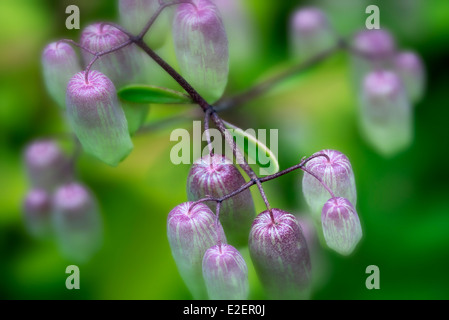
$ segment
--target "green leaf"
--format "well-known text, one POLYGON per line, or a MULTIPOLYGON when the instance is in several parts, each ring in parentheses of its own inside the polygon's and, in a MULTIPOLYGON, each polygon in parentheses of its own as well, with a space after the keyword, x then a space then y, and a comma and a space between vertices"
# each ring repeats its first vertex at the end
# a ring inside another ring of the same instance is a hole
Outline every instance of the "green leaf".
POLYGON ((240 128, 233 125, 225 121, 223 121, 225 125, 231 132, 237 144, 247 155, 249 164, 257 164, 260 168, 260 175, 268 175, 273 174, 279 171, 279 164, 277 158, 273 152, 263 143, 259 140, 248 130, 245 131, 240 128))
POLYGON ((193 102, 189 95, 173 90, 166 88, 149 85, 130 85, 122 88, 118 91, 118 96, 122 99, 130 102, 139 103, 171 104, 189 104, 193 102))

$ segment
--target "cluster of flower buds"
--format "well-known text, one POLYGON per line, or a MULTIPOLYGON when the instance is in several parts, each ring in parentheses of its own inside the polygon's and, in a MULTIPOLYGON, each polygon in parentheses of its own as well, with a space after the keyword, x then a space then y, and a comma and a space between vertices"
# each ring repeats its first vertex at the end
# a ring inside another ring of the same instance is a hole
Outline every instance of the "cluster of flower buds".
POLYGON ((352 253, 362 236, 362 231, 360 222, 355 207, 357 198, 354 175, 349 159, 341 152, 327 149, 316 153, 315 155, 321 155, 311 159, 305 164, 306 172, 303 177, 302 183, 304 196, 308 204, 312 214, 316 221, 321 221, 322 229, 325 240, 328 247, 343 255, 348 255, 352 253), (323 186, 327 186, 328 190, 323 186))
POLYGON ((219 199, 237 190, 245 184, 245 180, 233 163, 224 156, 215 154, 203 157, 193 164, 187 180, 187 193, 190 201, 177 206, 168 214, 167 233, 172 253, 182 278, 195 298, 224 299, 247 299, 249 292, 247 264, 237 248, 249 247, 250 256, 259 277, 269 297, 275 299, 303 299, 309 297, 310 289, 311 262, 307 242, 297 219, 293 215, 278 209, 267 210, 255 217, 254 203, 248 188, 216 204, 215 200, 201 201, 205 199, 219 199), (212 203, 211 209, 204 203, 212 203))
POLYGON ((72 162, 63 152, 55 142, 50 140, 37 140, 27 146, 24 157, 26 170, 28 174, 30 189, 26 195, 23 204, 24 220, 27 231, 33 236, 40 239, 50 239, 55 237, 63 255, 69 259, 79 262, 85 262, 97 251, 101 242, 101 219, 93 196, 85 187, 75 182, 72 162))
POLYGON ((407 148, 411 143, 413 135, 413 108, 412 104, 417 102, 422 97, 425 84, 424 64, 416 53, 409 51, 398 52, 394 39, 388 31, 382 29, 361 31, 355 35, 352 44, 353 76, 356 88, 359 93, 360 101, 359 113, 360 117, 360 128, 366 140, 378 151, 387 156, 395 154, 407 148))

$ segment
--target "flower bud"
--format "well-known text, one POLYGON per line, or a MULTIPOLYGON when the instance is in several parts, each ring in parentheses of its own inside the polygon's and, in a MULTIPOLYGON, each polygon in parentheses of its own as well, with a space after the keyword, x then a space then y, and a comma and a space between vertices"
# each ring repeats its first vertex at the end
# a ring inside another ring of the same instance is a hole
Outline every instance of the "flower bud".
MULTIPOLYGON (((107 76, 114 84, 118 88, 133 81, 139 80, 140 70, 139 62, 143 57, 134 44, 129 45, 111 53, 101 56, 94 64, 93 69, 98 70, 107 76)), ((80 41, 81 45, 93 52, 100 52, 117 47, 128 40, 128 36, 114 27, 103 23, 95 23, 85 28, 82 33, 80 41)), ((83 50, 82 54, 85 65, 88 65, 95 56, 85 50, 83 50)))
MULTIPOLYGON (((329 160, 323 156, 316 157, 307 162, 305 167, 323 181, 332 191, 337 196, 342 196, 350 199, 352 203, 356 203, 357 196, 354 175, 349 159, 340 151, 325 149, 314 154, 324 154, 328 156, 329 160)), ((311 210, 312 215, 318 220, 320 219, 322 207, 331 196, 327 190, 323 186, 315 177, 307 173, 304 173, 302 184, 303 193, 307 203, 311 210)))
MULTIPOLYGON (((360 106, 361 129, 367 141, 380 152, 385 155, 391 155, 404 149, 409 146, 412 140, 412 117, 410 104, 407 98, 400 79, 395 73, 388 71, 375 71, 366 76, 363 84, 363 88, 360 106)), ((351 198, 347 198, 353 203, 351 198)))
MULTIPOLYGON (((187 181, 187 193, 189 201, 193 201, 198 200, 207 196, 214 197, 221 197, 236 190, 245 183, 245 179, 229 159, 222 155, 214 155, 211 157, 208 155, 195 161, 189 173, 187 181)), ((228 242, 235 246, 246 246, 247 244, 249 231, 253 220, 255 216, 255 210, 254 205, 250 191, 248 189, 222 202, 219 215, 220 221, 227 236, 228 242)), ((208 203, 212 211, 215 211, 215 203, 208 203)))
POLYGON ((408 97, 413 102, 417 102, 422 96, 424 91, 425 83, 425 74, 424 67, 423 63, 421 59, 416 53, 410 51, 406 51, 397 54, 395 58, 395 69, 397 73, 401 79, 408 97))
MULTIPOLYGON (((140 33, 156 12, 160 6, 160 0, 119 0, 119 16, 121 24, 126 30, 136 35, 140 33)), ((163 45, 167 37, 170 26, 170 16, 166 10, 163 10, 150 28, 152 29, 145 35, 144 40, 152 49, 156 49, 163 45)))
POLYGON ((203 276, 208 291, 209 299, 216 300, 247 300, 249 291, 248 272, 247 266, 242 256, 233 246, 224 244, 225 245, 216 245, 208 249, 205 253, 202 264, 203 276))
POLYGON ((355 35, 353 41, 353 50, 356 52, 351 56, 353 73, 352 72, 356 90, 360 90, 363 80, 367 73, 380 69, 390 69, 393 65, 393 61, 396 49, 396 44, 390 32, 382 29, 373 29, 371 30, 362 30, 355 35))
POLYGON ((66 258, 75 260, 79 262, 85 262, 91 258, 93 254, 99 250, 102 240, 102 231, 101 218, 98 210, 97 205, 89 191, 81 185, 76 183, 69 183, 58 188, 54 195, 52 200, 53 206, 52 220, 58 243, 62 253, 66 258))
POLYGON ((51 140, 35 140, 26 147, 24 156, 24 160, 27 173, 32 188, 41 189, 48 191, 52 191, 57 186, 72 179, 73 177, 72 167, 70 164, 69 160, 55 142, 51 140))
POLYGON ((43 76, 45 85, 50 95, 62 109, 65 109, 65 100, 67 84, 74 74, 81 71, 81 67, 78 56, 69 44, 61 42, 53 42, 45 47, 43 51, 42 58, 43 76))
POLYGON ((46 191, 42 189, 33 189, 29 191, 25 198, 23 206, 25 224, 28 231, 31 235, 37 238, 43 238, 48 237, 51 233, 51 201, 50 197, 46 191))
POLYGON ((178 6, 175 15, 173 27, 173 32, 176 55, 182 75, 209 103, 213 103, 221 97, 227 84, 229 64, 227 35, 218 10, 216 6, 209 0, 194 0, 193 3, 183 3, 178 6))
POLYGON ((337 38, 325 14, 320 9, 313 7, 307 7, 295 11, 290 21, 291 27, 290 38, 293 56, 298 56, 304 59, 310 58, 332 47, 337 42, 337 38))
POLYGON ((328 200, 323 208, 321 217, 324 237, 328 247, 343 255, 347 255, 351 254, 362 237, 362 231, 360 221, 356 211, 352 204, 347 199, 340 197, 336 197, 328 200))
POLYGON ((112 166, 116 166, 122 160, 131 152, 133 145, 129 135, 127 121, 123 111, 118 101, 116 90, 112 82, 103 74, 95 70, 89 72, 87 82, 85 78, 85 72, 78 73, 70 80, 67 90, 67 111, 68 119, 74 131, 85 151, 112 166))
POLYGON ((249 247, 250 255, 258 276, 266 290, 267 295, 272 299, 302 299, 307 298, 309 289, 311 268, 310 257, 308 247, 304 236, 296 218, 292 215, 279 209, 272 209, 273 221, 270 215, 269 211, 264 211, 255 219, 251 229, 249 240, 249 247))
POLYGON ((203 257, 207 249, 213 246, 217 243, 219 238, 225 243, 225 237, 222 227, 215 224, 215 217, 213 213, 205 204, 201 203, 192 206, 193 202, 187 202, 177 206, 169 213, 167 221, 167 234, 172 253, 178 269, 183 280, 195 299, 207 299, 207 292, 202 273, 202 265, 203 257))

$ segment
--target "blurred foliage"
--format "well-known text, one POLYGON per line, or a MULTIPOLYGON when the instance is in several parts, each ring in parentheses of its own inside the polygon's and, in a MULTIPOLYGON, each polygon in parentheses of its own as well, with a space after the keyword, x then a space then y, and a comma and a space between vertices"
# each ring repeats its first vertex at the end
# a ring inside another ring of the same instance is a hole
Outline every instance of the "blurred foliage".
MULTIPOLYGON (((321 0, 312 2, 326 10, 337 30, 346 36, 364 27, 367 4, 377 4, 381 11, 381 26, 391 30, 402 48, 413 48, 421 54, 427 67, 428 81, 426 96, 415 108, 415 137, 412 148, 387 160, 372 151, 360 137, 357 119, 357 95, 351 89, 347 55, 339 54, 307 72, 291 78, 251 103, 223 114, 224 119, 243 128, 279 128, 279 162, 282 169, 295 164, 303 157, 324 148, 339 149, 350 158, 355 172, 358 195, 357 208, 365 235, 355 253, 349 257, 341 257, 327 249, 322 248, 322 278, 312 297, 316 299, 449 299, 449 192, 447 158, 449 136, 447 126, 449 115, 447 92, 449 82, 446 64, 449 51, 449 2, 445 0, 420 1, 416 0, 375 1, 355 0, 321 0), (380 290, 367 290, 365 268, 372 264, 380 267, 380 290)), ((48 42, 63 38, 78 40, 81 31, 65 29, 65 8, 73 2, 66 0, 5 0, 0 2, 0 220, 0 298, 9 299, 191 299, 190 295, 182 282, 172 258, 166 237, 166 216, 174 206, 186 200, 185 186, 189 165, 172 165, 169 158, 172 145, 168 137, 175 125, 134 137, 135 150, 118 168, 110 168, 83 153, 77 166, 80 180, 91 188, 100 203, 105 226, 104 248, 88 263, 81 266, 81 291, 65 289, 65 267, 73 263, 61 257, 54 242, 40 242, 28 237, 23 225, 21 203, 28 186, 23 170, 22 154, 25 144, 37 137, 58 135, 68 131, 64 118, 43 87, 40 66, 40 52, 48 42)), ((237 92, 249 87, 277 65, 288 60, 287 23, 293 9, 310 3, 299 1, 244 0, 244 4, 255 31, 254 47, 248 49, 251 58, 231 69, 228 93, 237 92)), ((266 184, 266 191, 273 206, 298 214, 307 212, 300 185, 302 173, 292 173, 266 184)), ((117 10, 115 0, 80 1, 81 27, 98 20, 117 21, 117 10)), ((150 109, 148 121, 152 122, 183 111, 187 106, 154 106, 150 109)), ((249 267, 252 299, 265 298, 250 261, 247 249, 242 249, 249 267)), ((170 40, 163 51, 169 61, 174 60, 170 40)), ((263 204, 256 190, 252 190, 257 209, 263 211, 263 204)), ((175 124, 190 130, 191 121, 175 124)))

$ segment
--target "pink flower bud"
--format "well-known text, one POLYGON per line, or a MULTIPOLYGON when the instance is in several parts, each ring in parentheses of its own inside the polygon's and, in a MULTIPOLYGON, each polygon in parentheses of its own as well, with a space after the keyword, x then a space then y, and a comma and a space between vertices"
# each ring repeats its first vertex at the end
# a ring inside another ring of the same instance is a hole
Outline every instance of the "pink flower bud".
POLYGON ((42 62, 44 83, 50 95, 62 109, 65 109, 65 100, 67 84, 74 74, 81 71, 81 67, 78 56, 69 44, 61 42, 53 42, 45 47, 42 54, 42 62))
POLYGON ((203 276, 208 291, 209 299, 216 300, 247 300, 249 291, 248 272, 247 266, 242 256, 233 246, 224 244, 225 245, 216 245, 208 249, 205 253, 202 264, 203 276))
POLYGON ((292 215, 279 209, 272 209, 274 220, 273 222, 268 211, 264 211, 255 219, 251 229, 249 240, 249 249, 252 261, 258 276, 266 290, 267 295, 273 299, 302 299, 307 298, 309 289, 311 268, 310 257, 308 247, 304 236, 296 218, 292 215))
POLYGON ((46 191, 42 189, 33 189, 28 192, 25 198, 23 206, 25 224, 28 231, 31 235, 37 238, 43 238, 48 237, 51 233, 51 201, 50 197, 46 191))
POLYGON ((357 91, 361 90, 364 77, 370 72, 381 69, 388 69, 392 67, 395 53, 396 51, 396 45, 393 37, 388 31, 381 29, 374 29, 372 30, 364 30, 357 33, 354 37, 352 46, 355 52, 351 57, 352 63, 352 75, 355 87, 357 91))
POLYGON ((112 166, 116 166, 121 161, 131 152, 133 145, 128 130, 127 121, 123 111, 118 101, 116 90, 112 82, 103 74, 93 69, 88 75, 88 81, 85 80, 85 72, 78 73, 70 80, 67 90, 67 111, 68 119, 74 131, 85 151, 112 166))
MULTIPOLYGON (((187 188, 188 200, 193 201, 198 200, 207 196, 214 197, 221 197, 236 190, 245 183, 245 179, 229 159, 222 155, 215 155, 211 158, 209 155, 195 161, 189 173, 187 181, 187 188)), ((255 215, 255 210, 254 205, 250 191, 248 189, 222 202, 219 215, 220 221, 227 236, 229 243, 235 246, 246 246, 247 244, 249 231, 255 215)), ((215 203, 207 203, 212 211, 215 211, 215 203)))
POLYGON ((395 58, 395 69, 401 79, 407 94, 411 101, 414 102, 418 101, 423 95, 425 84, 425 72, 423 63, 420 57, 416 53, 409 51, 405 51, 397 54, 395 58))
POLYGON ((175 15, 173 27, 173 32, 176 54, 180 69, 182 74, 186 79, 209 103, 213 103, 221 97, 227 84, 229 64, 228 49, 228 42, 225 30, 217 7, 210 0, 193 0, 193 3, 183 3, 178 6, 175 15))
POLYGON ((378 151, 385 155, 391 155, 400 151, 408 147, 412 140, 412 117, 410 104, 407 98, 400 79, 396 74, 390 71, 376 71, 367 75, 364 80, 360 107, 361 129, 367 141, 378 151))
POLYGON ((217 244, 219 238, 225 243, 225 235, 220 225, 218 233, 215 221, 215 217, 211 210, 205 204, 201 203, 192 206, 193 202, 186 202, 177 206, 169 213, 167 221, 167 234, 173 257, 182 278, 195 299, 207 299, 207 292, 202 273, 202 265, 203 257, 207 249, 217 244))
POLYGON ((53 206, 52 220, 58 243, 62 253, 66 258, 81 262, 85 262, 91 258, 100 248, 102 241, 102 227, 101 218, 94 198, 86 188, 76 183, 69 183, 58 188, 54 195, 52 200, 53 206))
POLYGON ((369 59, 379 60, 386 59, 390 59, 393 57, 395 50, 395 42, 393 38, 389 32, 385 30, 381 29, 375 29, 371 30, 365 30, 358 32, 355 36, 353 41, 354 49, 364 55, 369 59))
MULTIPOLYGON (((148 22, 158 9, 160 6, 160 0, 119 0, 119 14, 121 25, 128 31, 137 36, 141 32, 148 22)), ((168 32, 170 29, 170 16, 168 11, 166 8, 158 17, 151 27, 150 31, 145 35, 144 40, 152 49, 156 49, 163 45, 168 36, 168 32)))
POLYGON ((69 181, 73 178, 72 166, 70 165, 69 160, 55 142, 50 140, 35 140, 26 147, 24 157, 27 174, 32 188, 41 189, 48 191, 52 191, 54 188, 63 183, 69 181))
POLYGON ((325 14, 320 9, 313 7, 308 7, 306 8, 302 8, 294 12, 290 22, 291 25, 290 38, 292 49, 292 55, 301 57, 303 59, 307 59, 322 52, 336 44, 337 38, 325 14))
MULTIPOLYGON (((140 60, 142 56, 135 45, 131 44, 114 52, 102 56, 93 64, 93 69, 98 70, 107 76, 114 84, 117 88, 130 83, 139 79, 140 73, 140 60)), ((119 46, 128 40, 128 36, 123 33, 114 27, 103 23, 95 23, 85 28, 82 33, 80 41, 81 45, 93 52, 101 52, 119 46)), ((88 65, 95 56, 83 49, 82 54, 85 65, 88 65)))
POLYGON ((352 204, 347 199, 340 197, 336 197, 328 200, 324 206, 322 212, 322 222, 323 232, 326 243, 330 248, 343 255, 347 255, 351 254, 362 237, 362 231, 360 221, 356 211, 352 204))
MULTIPOLYGON (((316 157, 307 162, 306 167, 309 170, 322 180, 332 191, 337 196, 342 196, 350 199, 352 203, 356 203, 357 196, 354 175, 349 159, 342 153, 336 150, 325 149, 314 154, 324 154, 328 156, 329 160, 323 156, 316 157)), ((303 193, 307 203, 309 206, 314 217, 318 220, 320 219, 322 207, 331 196, 327 190, 323 186, 315 177, 307 173, 304 173, 302 184, 303 193)))

